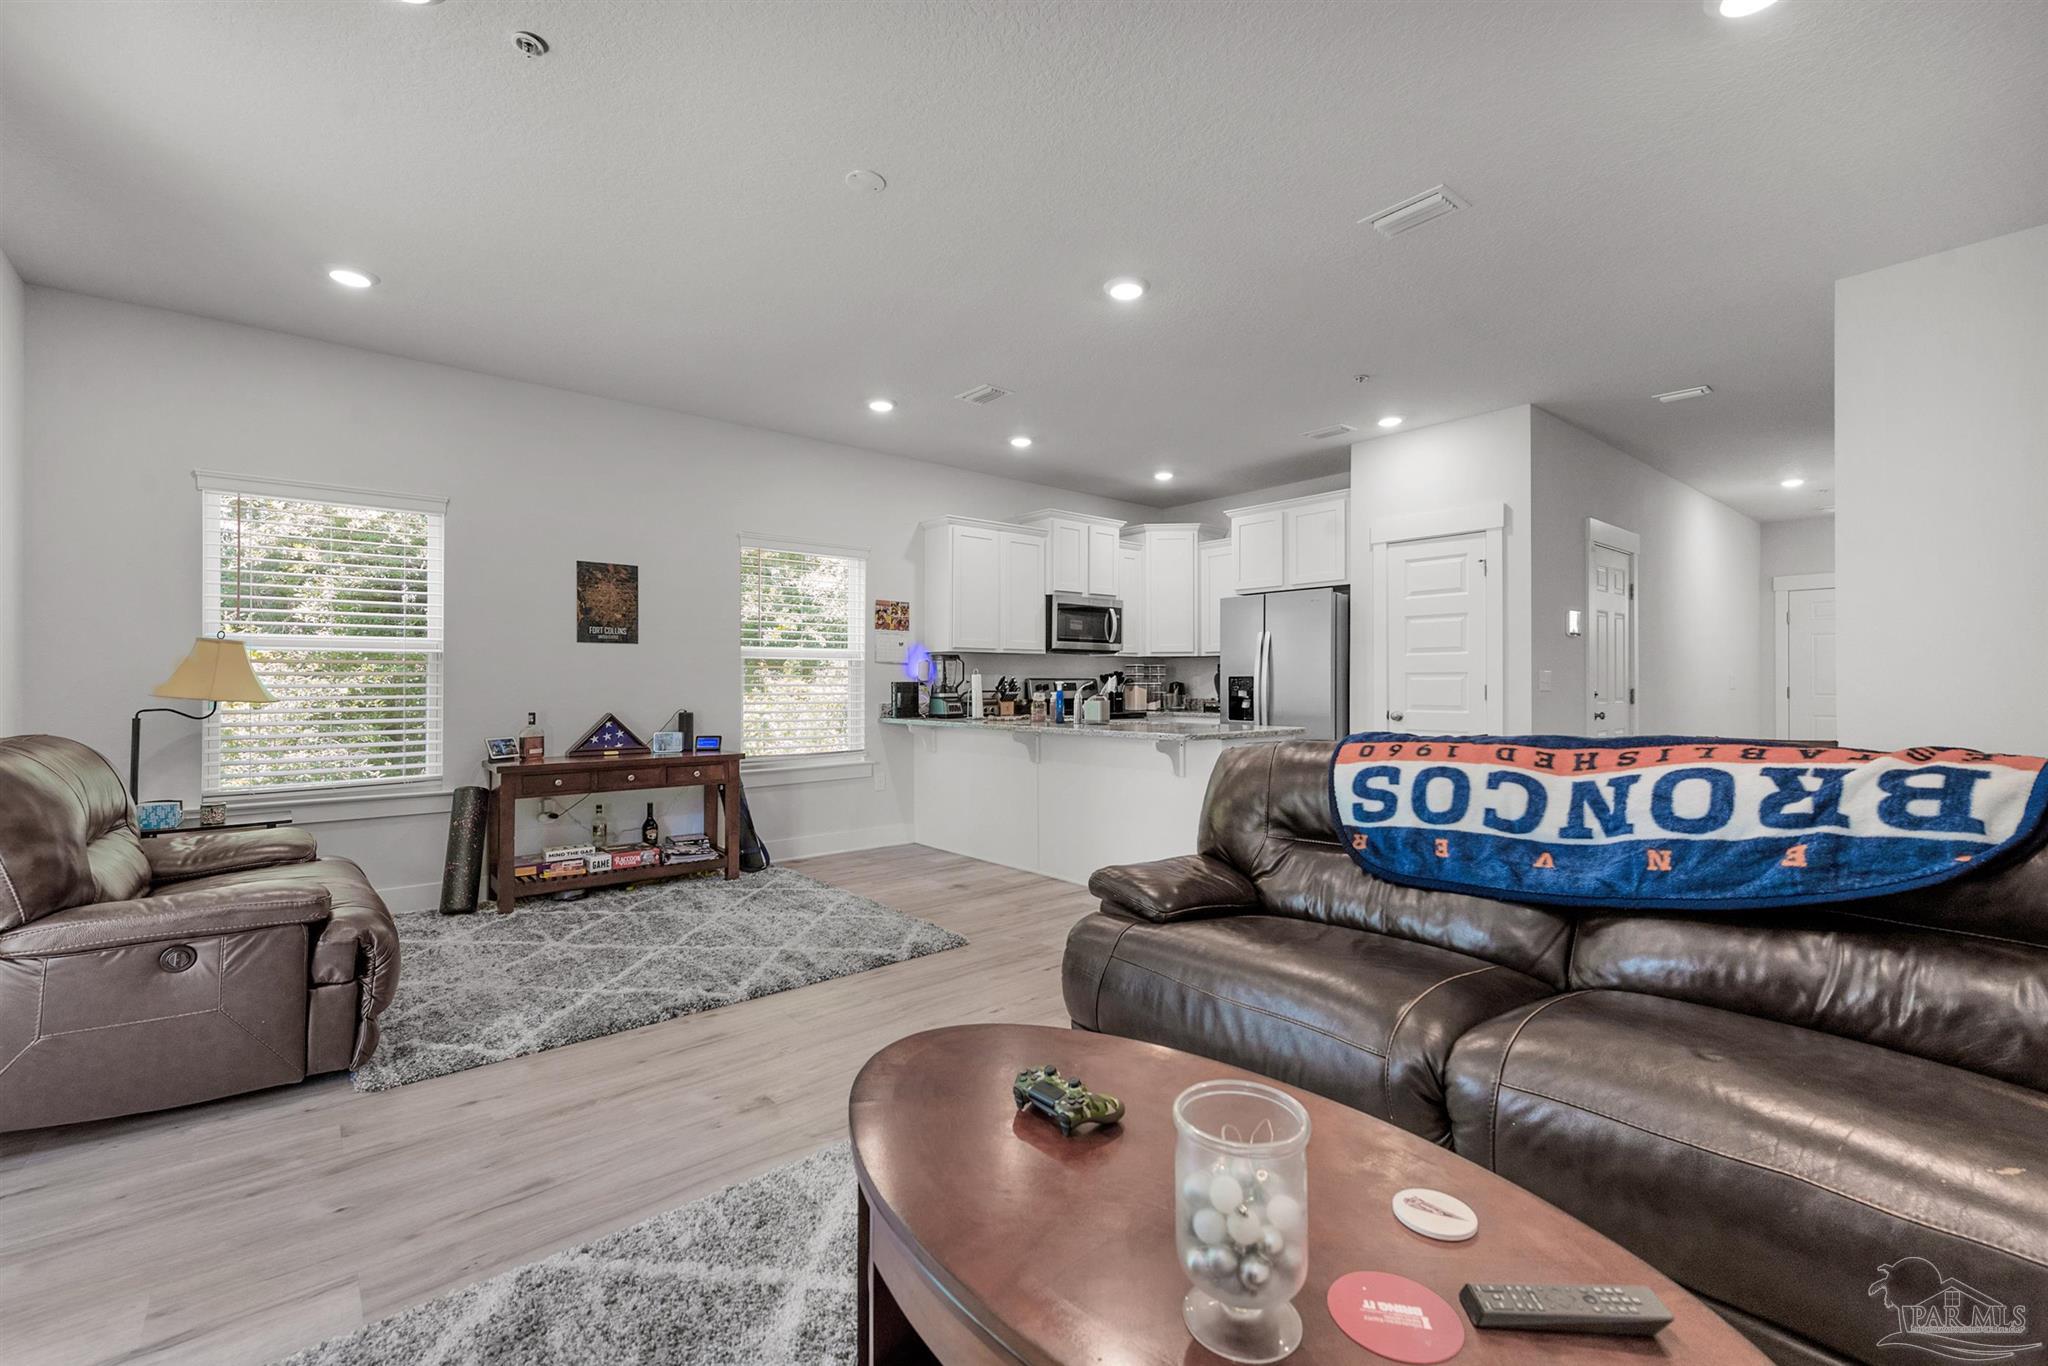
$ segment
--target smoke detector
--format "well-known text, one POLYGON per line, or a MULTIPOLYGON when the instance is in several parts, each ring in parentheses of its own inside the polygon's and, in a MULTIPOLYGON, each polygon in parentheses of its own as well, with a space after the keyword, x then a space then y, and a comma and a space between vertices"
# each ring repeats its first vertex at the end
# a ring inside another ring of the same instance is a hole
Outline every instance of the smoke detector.
POLYGON ((1359 430, 1349 425, 1340 424, 1301 434, 1303 439, 1320 441, 1335 438, 1349 434, 1359 430))
POLYGON ((531 31, 519 31, 512 35, 511 41, 516 50, 529 59, 539 58, 547 54, 550 48, 546 40, 531 31))
POLYGON ((1439 185, 1358 221, 1369 225, 1384 237, 1392 238, 1437 218, 1468 207, 1467 202, 1445 186, 1439 185))
POLYGON ((955 395, 956 399, 978 405, 986 405, 1006 396, 1011 392, 992 385, 982 384, 955 395))

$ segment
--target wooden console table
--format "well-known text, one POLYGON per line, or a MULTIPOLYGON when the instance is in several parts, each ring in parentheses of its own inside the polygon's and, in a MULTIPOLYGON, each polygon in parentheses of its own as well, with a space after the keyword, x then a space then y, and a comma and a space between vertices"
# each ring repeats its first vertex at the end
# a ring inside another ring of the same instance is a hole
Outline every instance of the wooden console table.
POLYGON ((721 753, 697 756, 558 757, 535 762, 508 763, 493 770, 489 855, 495 903, 500 914, 509 912, 518 897, 616 885, 700 873, 722 866, 727 880, 740 877, 740 753, 721 753), (517 802, 522 800, 693 786, 704 788, 704 832, 718 852, 707 858, 557 879, 521 881, 514 876, 517 802))

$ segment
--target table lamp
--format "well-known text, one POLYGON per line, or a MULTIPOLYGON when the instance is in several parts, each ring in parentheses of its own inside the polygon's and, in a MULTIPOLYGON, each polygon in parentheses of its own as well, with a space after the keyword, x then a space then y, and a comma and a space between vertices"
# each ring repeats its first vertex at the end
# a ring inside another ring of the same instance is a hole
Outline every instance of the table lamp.
POLYGON ((152 690, 155 697, 209 701, 212 705, 196 715, 172 708, 146 708, 137 711, 132 718, 129 787, 132 800, 139 801, 138 779, 139 749, 143 714, 154 712, 169 713, 200 721, 214 716, 220 702, 270 703, 276 700, 255 677, 243 642, 222 637, 197 637, 192 649, 167 680, 152 690))

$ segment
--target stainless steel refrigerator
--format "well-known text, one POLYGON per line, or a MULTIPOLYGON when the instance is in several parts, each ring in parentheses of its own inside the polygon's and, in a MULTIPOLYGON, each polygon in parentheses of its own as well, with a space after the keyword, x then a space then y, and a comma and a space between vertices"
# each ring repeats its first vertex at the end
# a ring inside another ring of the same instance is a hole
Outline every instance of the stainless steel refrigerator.
POLYGON ((1220 694, 1227 719, 1306 728, 1307 738, 1335 740, 1348 734, 1349 680, 1349 589, 1337 587, 1224 597, 1221 602, 1220 694))

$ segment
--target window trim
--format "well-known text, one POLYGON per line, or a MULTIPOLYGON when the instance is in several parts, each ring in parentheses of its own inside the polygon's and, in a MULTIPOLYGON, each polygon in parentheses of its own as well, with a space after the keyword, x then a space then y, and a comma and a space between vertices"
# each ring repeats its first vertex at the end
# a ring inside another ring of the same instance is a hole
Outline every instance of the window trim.
MULTIPOLYGON (((217 555, 209 557, 208 546, 217 546, 206 515, 210 494, 236 495, 424 514, 440 520, 433 539, 440 594, 439 629, 427 647, 408 649, 403 638, 387 647, 389 652, 431 656, 439 704, 426 749, 433 771, 414 777, 314 782, 214 789, 207 786, 207 755, 218 743, 219 712, 217 707, 202 723, 200 788, 203 799, 232 801, 256 809, 320 803, 388 802, 426 798, 448 794, 446 665, 448 656, 446 521, 449 498, 315 481, 256 476, 206 469, 192 470, 201 505, 201 634, 223 634, 222 608, 224 589, 215 584, 209 600, 210 564, 217 566, 217 555)), ((233 637, 252 649, 317 649, 332 637, 238 634, 233 637)))
MULTIPOLYGON (((780 650, 740 645, 737 659, 740 688, 740 727, 743 746, 746 721, 745 681, 747 660, 762 658, 846 658, 859 691, 857 747, 851 749, 749 757, 742 762, 743 770, 757 775, 757 785, 768 786, 802 782, 856 779, 870 776, 873 770, 871 720, 868 714, 869 597, 870 550, 866 547, 804 540, 740 531, 736 541, 742 560, 747 549, 764 550, 854 560, 861 566, 860 598, 852 605, 851 628, 858 643, 841 652, 780 650)), ((740 636, 745 636, 744 582, 742 578, 740 636)))

